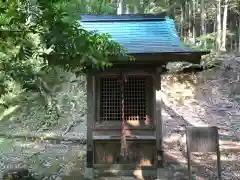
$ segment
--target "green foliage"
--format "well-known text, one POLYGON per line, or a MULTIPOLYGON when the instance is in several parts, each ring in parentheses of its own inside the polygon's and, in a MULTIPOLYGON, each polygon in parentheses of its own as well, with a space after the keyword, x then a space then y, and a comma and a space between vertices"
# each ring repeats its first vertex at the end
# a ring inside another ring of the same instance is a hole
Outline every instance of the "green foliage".
POLYGON ((87 4, 84 11, 81 5, 84 1, 78 0, 70 2, 62 0, 49 1, 41 0, 34 0, 10 1, 0 1, 0 9, 1 13, 0 20, 0 68, 1 94, 12 89, 5 83, 9 81, 15 81, 23 84, 28 81, 36 81, 36 77, 40 76, 45 73, 47 69, 59 66, 75 72, 84 71, 92 67, 104 67, 110 64, 109 56, 120 56, 125 54, 125 50, 122 49, 119 44, 111 40, 109 35, 105 34, 101 35, 84 30, 79 23, 80 11, 86 12, 89 10, 98 9, 100 12, 105 10, 103 4, 99 8, 91 6, 93 2, 87 4))
POLYGON ((203 50, 210 50, 214 49, 214 47, 216 39, 216 33, 214 32, 215 33, 210 33, 203 35, 200 36, 196 38, 196 43, 197 47, 203 50))
POLYGON ((49 73, 55 71, 56 67, 64 69, 64 71, 71 71, 77 74, 85 73, 90 68, 103 68, 111 65, 110 56, 120 56, 125 55, 126 50, 121 47, 118 43, 114 42, 108 34, 98 34, 94 32, 88 32, 81 27, 80 20, 80 13, 100 13, 104 12, 110 14, 114 13, 116 9, 113 4, 107 4, 103 1, 94 0, 90 1, 80 0, 73 0, 70 2, 66 0, 53 0, 49 1, 43 0, 1 0, 0 3, 0 99, 1 105, 9 104, 12 100, 6 97, 15 97, 20 96, 24 89, 39 92, 47 105, 45 116, 39 123, 47 127, 57 123, 59 117, 59 113, 54 102, 51 87, 46 81, 46 75, 51 76, 49 73))

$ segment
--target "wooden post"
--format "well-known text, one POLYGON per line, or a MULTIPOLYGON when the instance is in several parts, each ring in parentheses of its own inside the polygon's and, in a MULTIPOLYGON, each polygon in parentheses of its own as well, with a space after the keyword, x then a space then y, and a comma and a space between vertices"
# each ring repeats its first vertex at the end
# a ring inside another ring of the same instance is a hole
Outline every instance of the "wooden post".
POLYGON ((94 150, 93 133, 93 128, 95 117, 95 108, 96 108, 95 104, 96 100, 95 85, 95 77, 90 73, 88 73, 87 76, 87 167, 86 167, 84 175, 85 179, 93 179, 93 172, 94 154, 94 150))
POLYGON ((164 161, 163 157, 164 153, 163 148, 163 144, 162 125, 162 121, 161 102, 162 101, 161 94, 161 77, 160 72, 161 74, 161 69, 156 68, 155 83, 156 90, 155 97, 155 104, 156 108, 155 113, 156 134, 156 153, 157 171, 157 179, 164 179, 165 177, 164 171, 163 169, 164 161))

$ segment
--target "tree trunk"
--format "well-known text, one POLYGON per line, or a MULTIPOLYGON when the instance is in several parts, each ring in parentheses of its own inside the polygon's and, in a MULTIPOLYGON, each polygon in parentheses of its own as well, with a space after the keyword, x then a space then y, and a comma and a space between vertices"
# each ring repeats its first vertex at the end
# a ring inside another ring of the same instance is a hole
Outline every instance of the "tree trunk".
POLYGON ((205 9, 204 0, 201 0, 201 8, 200 12, 201 10, 200 14, 201 22, 200 21, 201 31, 201 35, 205 35, 205 9))
POLYGON ((235 53, 238 52, 238 36, 237 38, 238 32, 238 24, 239 20, 238 19, 237 20, 238 16, 235 16, 234 19, 234 26, 235 24, 234 29, 234 34, 235 32, 234 41, 234 51, 235 53))
MULTIPOLYGON (((231 34, 230 39, 230 52, 233 52, 233 38, 231 34)), ((230 20, 229 24, 229 28, 231 32, 233 28, 233 24, 232 20, 230 20)))
POLYGON ((238 51, 240 54, 240 15, 239 15, 238 28, 238 51))
POLYGON ((168 6, 170 9, 169 8, 170 16, 173 17, 174 17, 175 12, 174 11, 175 7, 174 9, 174 5, 175 1, 173 0, 169 0, 168 2, 168 6))
POLYGON ((125 7, 127 8, 125 10, 125 14, 131 14, 131 5, 128 3, 127 2, 125 7))
POLYGON ((140 0, 125 0, 126 10, 126 14, 138 14, 140 11, 140 0))
MULTIPOLYGON (((188 20, 188 10, 187 12, 188 8, 188 4, 186 0, 185 2, 184 7, 184 22, 185 24, 188 20)), ((184 42, 186 42, 188 35, 188 30, 187 26, 185 26, 184 33, 184 42)))
POLYGON ((118 4, 117 13, 119 15, 124 14, 124 0, 118 0, 118 4))
POLYGON ((142 13, 141 12, 141 4, 140 0, 134 0, 133 3, 133 8, 134 14, 142 13))
POLYGON ((216 50, 219 51, 221 46, 221 0, 217 0, 217 23, 216 21, 217 25, 217 30, 216 45, 216 50))
POLYGON ((192 37, 192 33, 191 31, 192 25, 192 15, 191 8, 191 4, 192 3, 188 2, 188 19, 189 23, 188 21, 189 25, 188 35, 189 41, 192 37))
POLYGON ((183 38, 184 34, 183 35, 184 29, 184 7, 182 6, 184 6, 182 3, 181 8, 181 18, 180 22, 181 20, 180 24, 181 22, 180 26, 181 30, 180 28, 180 32, 181 40, 183 38))
MULTIPOLYGON (((204 0, 201 0, 200 13, 200 20, 201 18, 200 25, 201 26, 200 29, 201 29, 200 34, 201 36, 206 35, 205 24, 205 5, 204 0)), ((206 40, 204 43, 205 49, 206 47, 206 40)))
MULTIPOLYGON (((199 28, 197 28, 197 26, 199 23, 197 20, 198 17, 195 17, 195 22, 196 20, 195 24, 196 32, 196 37, 200 36, 200 33, 201 29, 199 28)), ((199 6, 199 0, 196 0, 196 13, 198 13, 200 11, 199 6)))
POLYGON ((193 0, 192 5, 192 16, 193 14, 192 21, 192 35, 193 43, 195 44, 196 33, 195 22, 196 14, 195 16, 196 12, 196 4, 195 0, 193 0))
POLYGON ((238 25, 238 53, 240 53, 240 1, 238 1, 238 13, 236 17, 238 18, 236 25, 237 23, 238 25))
POLYGON ((225 0, 224 3, 224 10, 223 19, 222 36, 221 51, 226 51, 226 44, 227 28, 227 18, 228 14, 227 16, 228 10, 228 0, 225 0))

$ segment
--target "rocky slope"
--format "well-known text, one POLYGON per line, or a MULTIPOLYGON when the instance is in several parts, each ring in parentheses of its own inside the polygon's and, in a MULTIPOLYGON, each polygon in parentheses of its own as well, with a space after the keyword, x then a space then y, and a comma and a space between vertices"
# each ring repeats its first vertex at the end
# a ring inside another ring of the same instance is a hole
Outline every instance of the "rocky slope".
MULTIPOLYGON (((222 164, 222 179, 239 179, 240 175, 239 169, 240 165, 240 145, 239 141, 240 137, 240 114, 239 107, 240 83, 239 78, 240 62, 240 58, 229 55, 222 58, 222 64, 220 68, 202 72, 194 75, 165 75, 162 79, 163 118, 164 122, 164 138, 166 155, 166 159, 173 161, 181 165, 186 165, 186 141, 185 130, 187 126, 219 126, 221 156, 222 164)), ((197 168, 197 179, 208 179, 209 177, 213 177, 214 172, 216 172, 216 165, 214 169, 214 165, 216 162, 216 156, 211 153, 207 154, 198 154, 193 157, 194 163, 197 168), (206 163, 207 161, 211 161, 211 163, 206 163)), ((175 173, 176 177, 171 178, 175 179, 180 176, 183 178, 186 177, 186 167, 184 171, 176 171, 175 173)))
POLYGON ((220 69, 215 69, 208 71, 204 71, 200 73, 193 75, 167 75, 163 77, 162 81, 163 81, 162 85, 163 99, 167 105, 184 117, 187 122, 192 125, 216 125, 224 131, 229 135, 232 135, 239 139, 240 117, 239 107, 240 93, 240 81, 239 77, 240 63, 240 57, 226 56, 227 57, 223 62, 220 69))

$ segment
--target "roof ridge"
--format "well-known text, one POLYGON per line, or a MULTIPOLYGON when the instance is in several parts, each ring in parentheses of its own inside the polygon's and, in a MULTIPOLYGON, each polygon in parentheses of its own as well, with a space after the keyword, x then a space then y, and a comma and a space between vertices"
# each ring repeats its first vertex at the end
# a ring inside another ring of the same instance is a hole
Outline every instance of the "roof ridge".
POLYGON ((128 21, 126 22, 135 21, 162 21, 166 20, 171 19, 171 18, 167 16, 167 13, 160 13, 158 14, 128 14, 116 15, 112 15, 90 14, 82 14, 80 15, 81 19, 81 22, 117 22, 128 21))

